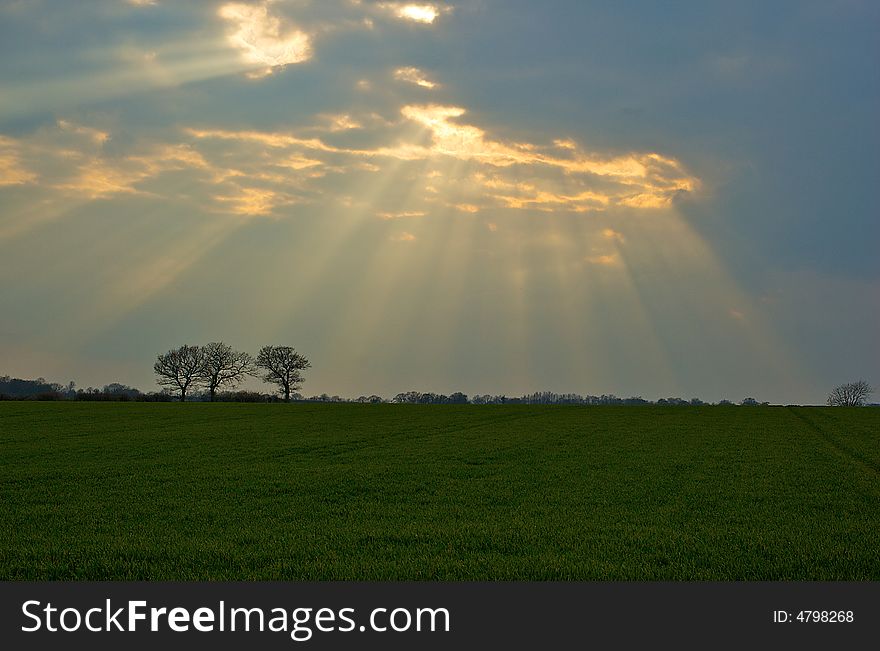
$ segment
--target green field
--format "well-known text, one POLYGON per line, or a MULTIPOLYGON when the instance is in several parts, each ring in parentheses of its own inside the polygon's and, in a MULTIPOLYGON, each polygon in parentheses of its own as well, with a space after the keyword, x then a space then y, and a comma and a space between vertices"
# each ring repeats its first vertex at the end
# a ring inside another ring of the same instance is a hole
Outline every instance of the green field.
POLYGON ((880 409, 666 407, 410 406, 406 405, 58 403, 0 403, 0 579, 301 580, 478 579, 750 579, 880 579, 880 409))

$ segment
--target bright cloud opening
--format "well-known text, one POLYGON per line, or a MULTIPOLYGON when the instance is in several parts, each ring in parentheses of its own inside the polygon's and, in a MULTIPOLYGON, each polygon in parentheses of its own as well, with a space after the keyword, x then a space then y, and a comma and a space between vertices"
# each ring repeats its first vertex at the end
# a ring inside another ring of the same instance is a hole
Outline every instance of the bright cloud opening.
POLYGON ((389 2, 383 2, 376 5, 381 9, 388 11, 398 19, 405 20, 422 24, 433 24, 436 19, 442 14, 449 13, 452 8, 435 4, 389 2))
POLYGON ((257 73, 258 77, 271 74, 274 69, 289 64, 301 63, 310 59, 313 54, 310 35, 295 29, 283 33, 281 21, 277 17, 269 15, 267 4, 257 6, 239 3, 230 3, 222 6, 219 10, 219 15, 234 27, 227 38, 230 44, 241 51, 244 61, 250 64, 258 64, 265 67, 257 73))

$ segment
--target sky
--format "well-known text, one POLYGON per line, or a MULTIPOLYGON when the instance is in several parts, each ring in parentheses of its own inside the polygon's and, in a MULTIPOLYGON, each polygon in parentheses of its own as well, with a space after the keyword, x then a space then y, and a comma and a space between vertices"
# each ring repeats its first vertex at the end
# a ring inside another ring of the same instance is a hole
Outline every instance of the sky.
POLYGON ((303 394, 390 395, 409 390, 517 395, 542 390, 590 394, 821 403, 834 385, 862 378, 880 385, 880 231, 877 192, 880 185, 880 4, 866 0, 690 2, 476 0, 452 2, 322 1, 0 0, 0 374, 97 386, 116 381, 155 391, 152 364, 157 354, 186 343, 221 341, 253 353, 265 344, 290 345, 311 359, 303 394))

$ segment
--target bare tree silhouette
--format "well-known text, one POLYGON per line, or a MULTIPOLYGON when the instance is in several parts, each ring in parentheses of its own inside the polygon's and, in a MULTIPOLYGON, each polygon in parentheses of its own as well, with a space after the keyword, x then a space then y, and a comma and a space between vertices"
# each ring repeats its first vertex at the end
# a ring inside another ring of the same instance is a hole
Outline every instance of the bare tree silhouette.
POLYGON ((212 342, 202 347, 204 356, 203 365, 199 373, 199 378, 204 384, 208 390, 211 403, 215 400, 216 393, 222 386, 233 390, 245 377, 255 373, 254 360, 248 353, 236 351, 231 347, 221 342, 212 342))
POLYGON ((865 380, 858 380, 858 381, 841 385, 833 389, 827 399, 828 406, 863 406, 874 390, 865 380))
POLYGON ((299 389, 303 379, 300 372, 311 366, 307 358, 295 351, 291 346, 264 346, 258 353, 255 363, 258 368, 264 371, 262 377, 264 381, 277 385, 284 398, 285 402, 290 402, 291 391, 299 389))
POLYGON ((204 369, 204 349, 200 346, 185 345, 177 349, 170 350, 166 353, 158 355, 154 367, 158 385, 174 388, 180 392, 180 402, 185 401, 187 393, 191 386, 198 382, 204 369))

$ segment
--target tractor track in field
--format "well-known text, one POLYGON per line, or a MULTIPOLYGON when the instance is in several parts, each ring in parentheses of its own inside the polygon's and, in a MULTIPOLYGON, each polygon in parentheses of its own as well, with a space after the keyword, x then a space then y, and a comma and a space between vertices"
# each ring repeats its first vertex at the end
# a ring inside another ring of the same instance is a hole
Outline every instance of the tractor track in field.
POLYGON ((874 473, 880 476, 880 464, 871 460, 837 440, 823 428, 814 421, 794 408, 788 407, 789 412, 805 424, 822 439, 840 453, 845 456, 858 465, 863 466, 874 473))
POLYGON ((488 426, 503 425, 523 420, 547 417, 545 412, 530 411, 526 413, 506 415, 501 417, 497 416, 473 423, 465 424, 467 425, 458 424, 450 425, 442 430, 443 433, 461 432, 466 431, 484 428, 488 426))

